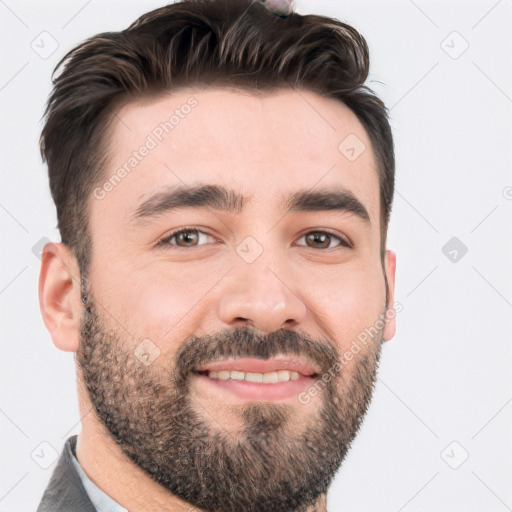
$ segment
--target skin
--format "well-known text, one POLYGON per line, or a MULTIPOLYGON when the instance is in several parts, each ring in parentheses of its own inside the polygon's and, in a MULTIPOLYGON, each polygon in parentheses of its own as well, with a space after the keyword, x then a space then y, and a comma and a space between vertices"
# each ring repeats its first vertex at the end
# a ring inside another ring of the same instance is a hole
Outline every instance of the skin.
MULTIPOLYGON (((119 110, 111 128, 109 163, 106 179, 122 166, 158 124, 193 96, 199 104, 131 172, 102 199, 89 198, 89 227, 93 241, 88 277, 90 288, 105 323, 124 335, 127 350, 134 350, 143 339, 151 339, 161 352, 157 361, 161 368, 173 366, 178 348, 191 336, 203 336, 247 324, 265 335, 284 327, 329 341, 342 354, 348 350, 352 341, 383 314, 386 297, 384 271, 388 281, 388 308, 394 303, 395 254, 387 249, 383 268, 380 253, 379 182, 369 137, 355 115, 340 102, 306 91, 283 90, 262 95, 212 88, 203 91, 183 90, 167 95, 125 104, 119 110), (165 186, 201 183, 223 185, 249 196, 242 213, 217 212, 210 209, 188 208, 165 214, 149 222, 134 224, 131 217, 143 199, 165 186), (284 213, 279 198, 298 189, 347 188, 365 206, 370 218, 369 224, 352 213, 327 211, 284 213), (210 236, 201 240, 204 245, 186 249, 156 247, 157 240, 185 226, 200 228, 210 236), (304 235, 312 231, 326 231, 340 237, 348 237, 354 247, 319 248, 306 246, 304 235), (355 134, 367 149, 352 163, 337 148, 349 134, 355 134), (250 235, 264 250, 250 265, 236 253, 236 247, 250 235)), ((130 511, 189 510, 190 505, 169 494, 126 457, 109 436, 94 412, 78 368, 77 379, 82 428, 77 445, 77 458, 92 481, 130 511)), ((60 243, 49 243, 43 252, 39 291, 42 316, 56 346, 63 351, 76 351, 80 342, 79 327, 82 310, 78 264, 70 249, 60 243)), ((198 410, 210 421, 236 436, 242 424, 237 410, 241 399, 194 381, 191 391, 198 410)), ((293 408, 294 420, 288 427, 290 436, 301 432, 319 408, 321 397, 317 395, 306 404, 283 398, 293 408)), ((395 333, 394 315, 383 327, 382 340, 390 340, 395 333)), ((364 350, 347 363, 348 376, 364 350)), ((313 510, 326 510, 324 495, 313 510)))

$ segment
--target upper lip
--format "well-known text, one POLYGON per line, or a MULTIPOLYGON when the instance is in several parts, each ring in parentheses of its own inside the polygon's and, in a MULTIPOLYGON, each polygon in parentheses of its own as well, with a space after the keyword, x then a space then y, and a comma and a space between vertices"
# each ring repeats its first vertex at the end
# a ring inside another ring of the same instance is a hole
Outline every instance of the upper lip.
POLYGON ((319 373, 313 364, 304 358, 296 357, 291 358, 289 357, 281 358, 280 357, 265 360, 256 358, 233 358, 218 360, 207 364, 196 370, 197 372, 218 371, 222 370, 261 373, 265 373, 282 370, 294 371, 304 376, 313 376, 319 373))

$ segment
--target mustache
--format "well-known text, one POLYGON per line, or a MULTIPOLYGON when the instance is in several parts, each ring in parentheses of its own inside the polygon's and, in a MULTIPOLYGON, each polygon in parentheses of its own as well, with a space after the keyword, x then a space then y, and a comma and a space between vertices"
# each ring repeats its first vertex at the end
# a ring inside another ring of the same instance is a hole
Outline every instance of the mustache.
POLYGON ((252 328, 245 326, 204 336, 193 336, 177 351, 175 368, 181 378, 185 378, 197 368, 220 359, 251 357, 262 359, 269 359, 278 355, 303 357, 319 368, 322 374, 327 372, 340 362, 340 355, 328 339, 318 341, 305 334, 283 328, 266 335, 260 334, 252 328))

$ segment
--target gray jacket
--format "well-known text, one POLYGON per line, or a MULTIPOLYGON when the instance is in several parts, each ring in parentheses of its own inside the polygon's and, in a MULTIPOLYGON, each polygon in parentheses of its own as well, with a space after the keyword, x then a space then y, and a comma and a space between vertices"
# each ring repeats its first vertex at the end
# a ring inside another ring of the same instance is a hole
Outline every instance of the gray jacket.
POLYGON ((36 512, 96 512, 95 508, 88 496, 85 490, 80 477, 75 468, 72 459, 75 455, 77 435, 69 438, 66 442, 38 508, 36 512))

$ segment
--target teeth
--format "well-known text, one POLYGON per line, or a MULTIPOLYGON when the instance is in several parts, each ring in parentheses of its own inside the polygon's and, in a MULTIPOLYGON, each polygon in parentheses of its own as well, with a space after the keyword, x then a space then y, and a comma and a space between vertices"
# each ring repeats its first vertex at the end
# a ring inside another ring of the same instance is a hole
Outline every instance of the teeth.
POLYGON ((275 372, 271 372, 263 374, 262 375, 262 381, 265 383, 274 383, 278 382, 278 375, 277 371, 273 371, 275 372))
POLYGON ((298 380, 300 376, 298 372, 285 370, 282 370, 265 373, 259 373, 236 371, 220 370, 222 371, 209 371, 208 376, 213 379, 224 380, 244 380, 249 382, 264 383, 271 383, 286 382, 290 380, 298 380))
POLYGON ((251 382, 256 382, 260 383, 263 382, 263 374, 261 373, 254 373, 249 372, 245 373, 245 380, 251 382))
MULTIPOLYGON (((289 371, 283 370, 281 370, 277 372, 278 374, 278 379, 281 381, 287 381, 291 379, 291 376, 289 371)), ((292 372, 295 373, 297 372, 292 372)))

